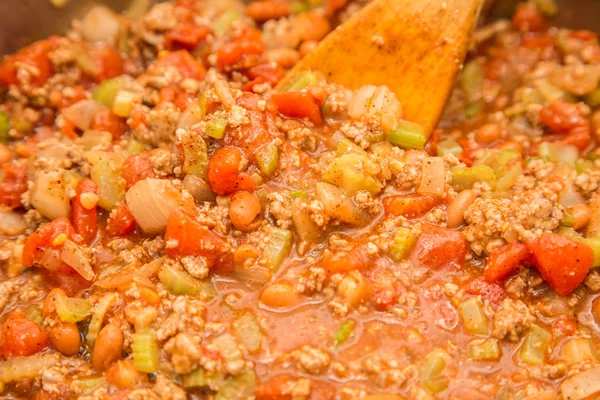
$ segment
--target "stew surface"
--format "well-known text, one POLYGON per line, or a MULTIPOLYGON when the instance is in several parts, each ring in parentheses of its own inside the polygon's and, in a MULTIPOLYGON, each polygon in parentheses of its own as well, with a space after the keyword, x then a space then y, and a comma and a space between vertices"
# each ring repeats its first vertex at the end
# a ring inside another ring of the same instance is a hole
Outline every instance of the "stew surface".
POLYGON ((600 360, 597 347, 600 331, 600 150, 600 48, 596 33, 553 28, 545 19, 558 11, 551 0, 521 2, 512 18, 480 26, 442 121, 428 139, 420 126, 403 119, 401 104, 387 87, 367 86, 352 92, 306 70, 282 88, 274 88, 290 68, 335 26, 361 7, 365 2, 342 0, 259 0, 246 5, 234 0, 180 0, 146 7, 141 0, 123 16, 96 7, 67 33, 31 44, 0 61, 0 397, 8 399, 164 399, 267 400, 592 399, 600 393, 600 360))

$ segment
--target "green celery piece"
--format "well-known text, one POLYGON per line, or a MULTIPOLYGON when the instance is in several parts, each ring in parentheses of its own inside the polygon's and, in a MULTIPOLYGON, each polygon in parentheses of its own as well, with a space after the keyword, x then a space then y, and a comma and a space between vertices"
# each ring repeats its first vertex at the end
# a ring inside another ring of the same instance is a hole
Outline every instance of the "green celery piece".
POLYGON ((29 307, 28 307, 25 312, 25 316, 29 319, 34 321, 40 324, 43 322, 43 318, 42 311, 39 306, 33 305, 29 307))
POLYGON ((308 195, 305 191, 299 190, 295 190, 290 193, 290 197, 293 199, 300 198, 307 198, 308 196, 308 195))
POLYGON ((534 324, 527 335, 519 353, 519 357, 521 361, 531 365, 539 365, 543 363, 549 346, 552 339, 552 334, 545 329, 535 324, 534 324))
POLYGON ((123 201, 125 193, 125 182, 121 175, 121 168, 125 158, 120 153, 98 152, 98 158, 94 160, 90 160, 92 164, 91 173, 91 179, 99 186, 99 206, 107 211, 111 210, 123 201))
POLYGON ((127 146, 126 150, 128 154, 137 154, 145 151, 146 149, 144 145, 134 139, 130 139, 127 145, 127 146))
POLYGON ((217 139, 221 139, 224 137, 228 122, 225 118, 215 118, 210 120, 206 124, 206 135, 212 138, 217 139))
POLYGON ((404 120, 401 120, 395 128, 387 134, 387 140, 393 144, 405 148, 409 148, 422 149, 426 143, 426 138, 423 127, 419 124, 404 120))
POLYGON ((124 83, 122 78, 118 77, 116 78, 108 79, 99 84, 94 90, 92 94, 93 99, 94 99, 101 103, 105 106, 112 109, 114 102, 118 92, 122 89, 124 83))
POLYGON ((474 99, 479 96, 482 89, 483 85, 485 79, 482 67, 476 60, 472 60, 464 65, 463 71, 460 82, 460 86, 467 95, 470 100, 474 99))
POLYGON ((541 93, 539 89, 535 88, 525 88, 522 92, 522 103, 526 105, 533 104, 543 104, 545 100, 541 93))
POLYGON ((288 254, 290 250, 292 242, 292 234, 290 230, 272 227, 269 232, 268 236, 269 240, 264 250, 263 251, 262 258, 265 262, 267 267, 273 272, 276 272, 279 268, 288 254))
POLYGON ((217 391, 223 386, 225 382, 225 378, 224 373, 219 373, 209 374, 202 368, 198 368, 190 373, 183 376, 182 379, 182 384, 184 388, 200 388, 207 387, 213 391, 217 391))
POLYGON ((55 295, 56 310, 59 318, 64 322, 76 323, 86 319, 91 316, 91 307, 88 301, 84 299, 75 298, 71 298, 61 295, 55 295))
POLYGON ((343 343, 348 340, 354 329, 356 324, 354 320, 349 319, 344 322, 336 332, 334 336, 335 341, 334 342, 334 348, 336 348, 343 343))
POLYGON ((592 161, 579 158, 575 161, 575 167, 577 174, 580 174, 585 173, 590 171, 593 167, 594 166, 592 161))
POLYGON ((389 248, 389 255, 392 260, 398 262, 403 260, 409 254, 417 240, 417 235, 410 229, 401 227, 395 234, 393 241, 389 248))
POLYGON ((233 22, 234 22, 242 16, 236 9, 229 8, 218 17, 213 23, 213 31, 216 33, 222 33, 227 31, 233 22))
POLYGON ((518 180, 523 174, 523 168, 520 160, 508 168, 497 175, 496 185, 496 189, 500 191, 504 191, 510 189, 518 180))
POLYGON ((561 225, 567 227, 571 227, 575 224, 576 220, 576 219, 570 212, 566 211, 563 214, 563 220, 561 221, 561 225))
POLYGON ((258 166, 262 173, 267 176, 271 176, 276 170, 279 163, 279 151, 277 147, 274 142, 270 142, 261 146, 257 151, 256 157, 258 166))
POLYGON ((318 82, 318 77, 314 72, 310 71, 301 71, 291 77, 281 89, 280 91, 283 92, 298 91, 310 86, 318 82))
POLYGON ((5 113, 1 111, 0 112, 0 142, 3 143, 7 143, 9 140, 9 136, 8 136, 10 128, 10 120, 9 116, 5 113))
POLYGON ((256 375, 252 370, 246 369, 237 375, 228 378, 222 388, 217 393, 215 396, 215 400, 246 400, 253 397, 256 391, 256 375))
POLYGON ((446 367, 446 363, 439 351, 434 350, 426 356, 421 365, 419 369, 419 378, 422 383, 440 374, 446 367))
POLYGON ((87 377, 78 380, 80 390, 84 393, 87 392, 91 391, 101 384, 104 380, 102 377, 87 377))
POLYGON ((479 166, 467 167, 456 167, 451 170, 452 180, 451 184, 455 190, 460 191, 467 189, 471 189, 476 182, 487 182, 494 189, 496 182, 496 176, 493 169, 486 165, 477 165, 479 166))
POLYGON ((477 361, 489 361, 498 360, 501 355, 501 350, 497 339, 488 339, 480 344, 476 345, 472 345, 469 349, 467 353, 470 358, 477 361))
POLYGON ((347 139, 342 139, 338 144, 336 149, 336 153, 338 157, 340 157, 348 153, 352 153, 360 155, 365 156, 367 155, 366 151, 359 146, 347 139))
POLYGON ((594 254, 594 260, 593 267, 599 267, 600 265, 600 238, 586 238, 582 240, 582 242, 589 246, 592 250, 594 254))
POLYGON ((452 154, 458 157, 462 153, 463 149, 461 145, 453 138, 449 138, 445 140, 440 142, 439 142, 436 148, 437 154, 441 158, 447 154, 452 154))
POLYGON ((538 88, 540 92, 544 99, 548 102, 559 100, 567 102, 575 102, 576 100, 574 96, 559 88, 548 81, 549 80, 544 79, 538 84, 538 88))
POLYGON ((365 156, 357 154, 345 154, 333 160, 323 174, 323 181, 337 186, 350 196, 354 196, 359 190, 365 190, 374 195, 378 194, 381 190, 383 186, 374 178, 358 168, 362 165, 366 165, 373 162, 365 156))
POLYGON ((134 365, 137 370, 146 373, 152 373, 158 371, 158 367, 160 362, 160 347, 153 329, 149 328, 141 332, 137 332, 132 335, 132 342, 131 346, 134 365))
POLYGON ((470 334, 489 335, 489 320, 483 309, 483 304, 478 298, 470 298, 460 303, 458 309, 465 328, 470 334))
POLYGON ((587 105, 593 108, 600 106, 600 88, 598 88, 589 94, 584 97, 584 100, 587 105))
POLYGON ((256 319, 252 313, 248 311, 235 318, 232 323, 233 329, 249 353, 254 353, 259 351, 262 343, 263 335, 256 319))
POLYGON ((438 393, 443 391, 447 389, 449 385, 449 380, 447 376, 435 376, 425 381, 423 384, 430 392, 434 393, 438 393))
POLYGON ((557 233, 568 238, 572 240, 578 241, 582 241, 583 237, 576 231, 571 227, 567 227, 567 226, 562 225, 556 230, 556 234, 557 233))
POLYGON ((176 269, 168 264, 164 264, 158 275, 160 281, 169 292, 174 295, 185 295, 194 297, 200 294, 201 290, 200 286, 194 278, 186 272, 181 270, 176 269))
POLYGON ((466 119, 473 119, 480 115, 482 111, 482 104, 479 102, 473 102, 466 104, 464 107, 464 114, 466 119))

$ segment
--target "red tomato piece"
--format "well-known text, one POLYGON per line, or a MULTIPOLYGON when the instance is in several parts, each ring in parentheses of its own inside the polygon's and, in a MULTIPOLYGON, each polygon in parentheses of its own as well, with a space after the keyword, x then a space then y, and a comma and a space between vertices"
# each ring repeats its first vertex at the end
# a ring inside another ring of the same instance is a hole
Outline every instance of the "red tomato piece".
POLYGON ((90 124, 90 130, 104 131, 109 132, 112 136, 114 140, 117 140, 127 132, 128 127, 125 118, 122 118, 113 113, 111 109, 102 109, 97 111, 94 115, 90 124))
POLYGON ((251 79, 255 79, 262 78, 265 82, 269 82, 273 86, 277 84, 285 75, 285 70, 278 65, 266 64, 262 64, 257 66, 251 67, 246 73, 247 77, 251 79))
POLYGON ((124 71, 124 65, 123 60, 119 52, 113 48, 109 47, 103 47, 99 48, 91 48, 88 52, 99 68, 99 73, 95 78, 96 82, 101 82, 104 80, 116 77, 122 75, 124 71))
POLYGON ((97 215, 98 209, 97 205, 89 209, 84 206, 81 201, 81 196, 85 193, 89 193, 98 194, 98 185, 90 179, 83 179, 78 184, 76 188, 76 195, 72 200, 72 221, 75 232, 76 232, 83 237, 85 243, 90 244, 96 236, 98 230, 97 221, 98 217, 97 215))
POLYGON ((480 296, 484 299, 489 301, 494 307, 498 307, 507 296, 505 289, 500 285, 496 283, 488 283, 481 279, 476 279, 469 283, 465 289, 467 293, 480 296))
POLYGON ((241 190, 252 191, 255 186, 255 182, 247 172, 239 171, 239 167, 242 160, 242 153, 238 148, 232 147, 225 147, 216 151, 209 160, 207 174, 208 180, 214 192, 220 195, 231 194, 241 190))
POLYGON ((273 378, 266 382, 261 384, 257 387, 256 394, 256 400, 291 400, 292 398, 291 394, 285 392, 288 386, 292 379, 289 375, 280 375, 273 378))
POLYGON ((211 266, 218 260, 222 259, 229 252, 230 248, 229 244, 220 236, 198 222, 189 212, 182 208, 178 208, 172 213, 168 220, 165 236, 165 243, 177 243, 173 246, 166 245, 166 254, 173 258, 191 256, 196 256, 205 257, 211 266))
POLYGON ((165 47, 170 51, 180 49, 192 50, 211 33, 210 29, 204 26, 200 26, 190 23, 184 23, 177 26, 165 35, 165 47))
POLYGON ((121 170, 121 176, 125 179, 127 190, 138 181, 148 178, 155 178, 156 176, 150 158, 154 154, 154 150, 131 155, 125 160, 121 170))
POLYGON ((530 252, 526 245, 519 243, 508 244, 493 251, 488 258, 484 273, 484 278, 486 282, 491 283, 501 281, 511 276, 518 268, 521 264, 528 260, 530 256, 530 252))
POLYGON ((168 86, 161 89, 159 93, 160 99, 160 103, 166 102, 170 102, 175 104, 179 109, 183 110, 187 109, 188 105, 194 100, 195 96, 179 87, 168 86))
POLYGON ((202 80, 206 74, 206 70, 203 65, 194 59, 187 50, 180 50, 171 52, 161 57, 155 62, 151 68, 170 67, 176 67, 184 78, 191 78, 197 80, 202 80))
POLYGON ((513 24, 518 31, 523 32, 540 31, 546 29, 546 21, 536 6, 531 3, 523 3, 519 4, 513 17, 513 24))
POLYGON ((31 84, 36 87, 42 86, 51 75, 53 71, 52 64, 48 56, 52 48, 51 42, 47 40, 43 40, 34 43, 21 49, 15 54, 6 58, 0 65, 0 85, 7 86, 11 84, 18 84, 17 73, 17 67, 19 63, 24 63, 36 68, 38 72, 36 75, 31 77, 31 84))
POLYGON ((77 295, 82 291, 90 287, 93 281, 87 281, 78 273, 70 267, 63 263, 60 268, 59 273, 43 268, 40 269, 41 274, 46 284, 51 288, 62 288, 68 296, 72 297, 77 295))
POLYGON ((3 165, 2 167, 4 174, 4 181, 0 185, 0 203, 1 205, 13 208, 17 208, 21 206, 21 196, 27 189, 27 167, 23 164, 16 164, 11 162, 3 165))
POLYGON ((583 282, 594 262, 594 254, 592 249, 584 243, 577 242, 559 234, 545 232, 537 239, 526 244, 532 253, 538 270, 543 279, 561 296, 566 296, 572 292, 583 282))
POLYGON ((423 216, 433 208, 441 203, 440 197, 433 195, 408 194, 406 195, 395 195, 384 198, 383 201, 384 208, 386 213, 397 216, 403 216, 407 218, 418 218, 423 216))
POLYGON ((237 64, 243 59, 245 55, 260 54, 264 52, 265 48, 261 41, 261 32, 255 29, 245 29, 241 36, 230 42, 226 43, 217 50, 217 63, 220 69, 237 64))
POLYGON ((49 343, 48 335, 37 322, 30 320, 19 314, 11 314, 4 322, 0 331, 0 355, 4 358, 10 358, 18 356, 30 356, 44 349, 49 343))
POLYGON ((343 251, 329 252, 327 256, 321 261, 321 267, 323 267, 328 274, 345 273, 355 270, 365 269, 368 265, 370 260, 363 247, 357 247, 349 251, 343 251))
POLYGON ((107 230, 110 236, 124 236, 130 233, 135 229, 136 223, 133 215, 125 203, 121 203, 114 211, 111 215, 107 222, 107 230))
POLYGON ((53 249, 57 250, 62 248, 62 243, 57 245, 53 244, 54 240, 61 234, 65 233, 70 240, 78 241, 75 237, 76 233, 70 221, 65 218, 58 218, 37 228, 35 232, 30 235, 25 243, 23 250, 23 265, 26 267, 34 266, 43 256, 45 251, 49 249, 53 249))
POLYGON ((437 269, 453 265, 463 265, 467 252, 467 247, 466 240, 460 232, 450 229, 428 224, 422 225, 422 232, 415 247, 412 252, 413 259, 430 268, 437 269))
POLYGON ((308 93, 300 92, 288 92, 286 93, 276 93, 272 95, 272 100, 281 114, 291 118, 307 118, 312 121, 316 126, 322 123, 320 108, 315 98, 308 93))

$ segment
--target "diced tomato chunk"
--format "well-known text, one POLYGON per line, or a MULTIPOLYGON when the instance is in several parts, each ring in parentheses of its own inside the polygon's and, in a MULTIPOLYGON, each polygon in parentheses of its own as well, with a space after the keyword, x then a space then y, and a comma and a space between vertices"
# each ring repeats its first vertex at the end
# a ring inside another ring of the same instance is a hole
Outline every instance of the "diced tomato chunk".
POLYGON ((328 274, 345 273, 355 270, 365 269, 368 265, 369 259, 363 246, 359 246, 349 251, 343 251, 329 252, 321 262, 321 266, 328 274))
POLYGON ((2 325, 0 332, 0 357, 6 358, 10 358, 18 356, 30 356, 46 348, 49 342, 47 334, 38 323, 26 318, 20 314, 15 313, 8 316, 2 325))
POLYGON ((17 75, 18 64, 23 63, 36 68, 38 73, 31 76, 31 84, 36 87, 42 86, 47 80, 53 72, 52 64, 48 56, 53 46, 49 40, 42 40, 23 48, 13 55, 6 58, 0 65, 0 85, 7 86, 11 84, 18 84, 19 82, 17 75))
POLYGON ((107 231, 110 236, 124 236, 132 232, 135 228, 136 224, 135 219, 133 215, 125 203, 121 203, 111 214, 111 215, 107 222, 107 231))
POLYGON ((186 110, 189 105, 194 100, 195 96, 179 87, 171 86, 166 86, 160 90, 159 94, 160 98, 160 103, 167 102, 173 103, 182 110, 186 110))
POLYGON ((272 95, 272 100, 281 114, 291 118, 307 118, 317 125, 321 124, 322 120, 320 108, 315 98, 311 94, 302 92, 289 92, 285 93, 276 93, 272 95))
POLYGON ((433 195, 408 194, 406 195, 397 195, 389 196, 383 199, 383 203, 386 214, 389 214, 397 216, 403 216, 407 218, 418 218, 423 216, 433 208, 441 203, 440 197, 433 195))
POLYGON ((565 144, 573 145, 583 150, 587 147, 591 139, 591 129, 590 124, 581 107, 575 104, 559 101, 555 101, 541 109, 539 116, 541 121, 551 129, 554 134, 565 135, 560 141, 565 144))
POLYGON ((292 400, 291 394, 285 392, 288 385, 293 379, 288 375, 280 375, 273 378, 266 382, 262 383, 257 387, 256 394, 256 400, 292 400))
POLYGON ((130 155, 125 161, 121 170, 121 175, 124 179, 126 183, 126 187, 129 188, 135 184, 138 181, 148 178, 155 178, 156 176, 150 159, 153 155, 155 151, 163 151, 160 149, 156 149, 151 151, 146 151, 141 153, 130 155))
POLYGON ((519 4, 513 17, 513 24, 518 31, 523 32, 528 32, 544 30, 546 27, 546 21, 536 6, 532 3, 527 2, 519 4))
POLYGON ((166 245, 166 254, 173 258, 191 256, 196 256, 205 257, 210 265, 222 259, 229 252, 230 248, 229 244, 220 236, 210 230, 195 219, 192 214, 183 208, 177 208, 171 215, 168 220, 165 236, 165 242, 175 244, 172 246, 166 245))
POLYGON ((242 161, 242 154, 240 150, 234 147, 225 147, 216 151, 209 160, 207 174, 208 180, 214 192, 220 195, 231 194, 241 190, 252 191, 255 186, 255 182, 250 175, 246 172, 238 170, 242 161))
POLYGON ((176 67, 184 78, 191 78, 197 80, 202 80, 206 74, 206 70, 203 65, 194 59, 187 50, 179 50, 177 51, 171 52, 159 58, 150 68, 171 67, 176 67))
POLYGON ((467 247, 466 240, 460 232, 450 229, 428 224, 422 225, 422 232, 415 247, 412 252, 412 258, 429 268, 438 269, 453 265, 463 265, 467 252, 467 247))
POLYGON ((572 292, 583 282, 594 262, 594 254, 592 249, 584 243, 577 242, 559 234, 545 232, 537 239, 528 243, 527 246, 532 253, 538 270, 543 279, 561 296, 566 296, 572 292))
POLYGON ((97 111, 94 115, 90 124, 90 130, 104 131, 109 132, 112 136, 114 140, 118 140, 122 136, 125 134, 128 128, 127 126, 126 119, 118 116, 109 109, 102 109, 97 111))
POLYGON ((90 56, 96 63, 99 68, 99 73, 94 79, 99 82, 122 75, 124 71, 123 64, 124 66, 123 60, 120 54, 116 49, 109 47, 101 47, 97 48, 91 48, 89 51, 90 56))
POLYGON ((79 241, 75 237, 76 233, 70 221, 65 218, 58 218, 37 228, 37 230, 28 237, 23 249, 23 266, 28 267, 33 266, 41 260, 46 250, 51 249, 57 250, 62 249, 63 241, 55 241, 59 235, 66 234, 67 238, 75 241, 79 241))
POLYGON ((262 64, 250 68, 245 74, 251 79, 264 78, 264 81, 276 85, 285 75, 285 70, 278 65, 266 64, 262 64))
POLYGON ((505 289, 500 285, 496 283, 488 283, 482 279, 477 279, 470 282, 465 289, 467 293, 474 295, 480 296, 484 299, 489 301, 494 307, 498 307, 507 296, 505 289))
POLYGON ((178 25, 172 30, 165 35, 165 47, 170 51, 180 49, 192 50, 211 33, 210 29, 204 26, 198 26, 192 23, 184 23, 178 25))
POLYGON ((265 47, 261 42, 261 35, 260 31, 253 29, 246 29, 241 36, 230 42, 226 43, 219 48, 217 52, 217 63, 220 69, 237 64, 243 59, 245 55, 260 54, 264 52, 265 47))
POLYGON ((93 281, 87 281, 78 273, 63 262, 58 272, 49 270, 45 268, 40 269, 41 274, 46 284, 51 288, 62 288, 68 296, 72 297, 77 295, 82 291, 90 287, 93 281))
POLYGON ((18 164, 10 162, 3 165, 2 167, 4 174, 4 181, 0 185, 0 203, 1 205, 13 208, 17 208, 21 206, 21 196, 27 189, 27 168, 25 164, 18 164))
POLYGON ((530 258, 530 252, 526 245, 519 243, 512 244, 508 244, 493 251, 488 258, 484 273, 484 278, 486 282, 491 283, 501 281, 511 276, 518 268, 522 264, 530 258))
POLYGON ((98 185, 90 179, 83 179, 78 184, 76 190, 76 195, 72 200, 72 219, 74 230, 83 237, 85 243, 90 244, 96 236, 98 229, 97 223, 98 215, 97 216, 98 208, 97 204, 92 206, 91 208, 86 207, 86 201, 81 199, 85 193, 98 194, 98 185))

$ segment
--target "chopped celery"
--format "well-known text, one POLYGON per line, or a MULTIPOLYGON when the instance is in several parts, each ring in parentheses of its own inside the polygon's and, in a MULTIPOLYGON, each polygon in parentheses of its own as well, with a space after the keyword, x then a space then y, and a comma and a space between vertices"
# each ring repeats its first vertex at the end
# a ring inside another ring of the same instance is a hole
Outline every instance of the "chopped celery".
POLYGON ((545 359, 546 353, 550 344, 552 337, 551 333, 534 323, 530 329, 521 348, 519 355, 520 360, 531 365, 538 365, 543 363, 545 359))
POLYGON ((215 400, 246 400, 254 397, 256 390, 256 377, 254 372, 249 369, 245 369, 240 373, 227 379, 221 389, 219 389, 215 396, 215 400))
POLYGON ((293 76, 285 83, 281 89, 281 92, 299 91, 314 84, 318 82, 318 77, 314 72, 310 71, 303 71, 298 73, 293 76))
POLYGON ((600 266, 600 238, 586 238, 582 240, 582 242, 589 246, 593 251, 594 255, 594 260, 593 267, 597 267, 600 266))
POLYGON ((131 346, 134 365, 137 370, 143 372, 148 373, 157 372, 160 360, 160 347, 153 329, 150 328, 141 332, 137 332, 132 335, 132 342, 131 346))
POLYGON ((464 115, 466 119, 471 119, 475 118, 481 114, 482 110, 482 104, 479 102, 473 102, 465 105, 463 111, 464 111, 464 115))
POLYGON ((572 228, 562 225, 557 229, 556 233, 557 233, 568 238, 576 241, 580 241, 583 239, 581 235, 572 228))
POLYGON ((340 157, 348 153, 354 153, 363 156, 367 155, 366 151, 361 147, 347 139, 342 139, 338 144, 336 149, 336 153, 338 157, 340 157))
POLYGON ((423 384, 427 389, 433 393, 438 393, 443 391, 447 389, 449 385, 449 381, 448 377, 444 376, 435 376, 425 381, 423 384))
POLYGON ((387 134, 387 140, 393 144, 405 148, 412 148, 421 149, 424 147, 426 140, 425 132, 422 126, 416 123, 404 120, 400 120, 396 127, 387 134))
MULTIPOLYGON (((92 164, 91 173, 91 179, 99 186, 99 206, 104 209, 111 210, 123 201, 125 193, 125 182, 121 175, 121 169, 124 159, 122 154, 115 152, 101 152, 95 153, 95 157, 90 160, 92 164)), ((91 153, 87 158, 91 158, 91 153)))
POLYGON ((254 353, 260 350, 263 336, 255 316, 250 312, 246 312, 234 319, 232 323, 233 329, 240 339, 245 347, 250 353, 254 353))
POLYGON ((34 321, 40 324, 43 322, 43 318, 42 311, 39 306, 33 305, 26 309, 25 316, 29 319, 34 321))
POLYGON ((61 295, 56 295, 55 298, 57 314, 62 321, 74 323, 87 319, 91 314, 91 307, 88 301, 84 299, 75 298, 71 298, 61 295))
POLYGON ((508 169, 503 169, 497 176, 496 185, 496 189, 500 191, 504 191, 510 189, 518 180, 523 174, 523 167, 520 160, 511 165, 508 169))
POLYGON ((594 165, 593 161, 592 161, 579 158, 575 161, 575 169, 578 175, 579 174, 580 174, 588 172, 594 167, 594 165))
POLYGON ((565 211, 563 214, 563 220, 561 221, 561 225, 567 227, 571 227, 575 224, 576 220, 575 216, 570 213, 571 212, 565 211))
POLYGON ((593 340, 586 338, 573 338, 564 343, 561 350, 562 356, 569 365, 576 364, 587 361, 598 361, 597 353, 593 340))
POLYGON ((135 154, 143 152, 146 150, 145 146, 143 145, 139 142, 134 139, 129 139, 126 150, 128 154, 135 154))
POLYGON ((228 122, 225 118, 214 118, 209 120, 206 124, 206 135, 212 138, 217 139, 221 139, 224 137, 228 122))
POLYGON ((119 77, 116 78, 108 79, 99 84, 94 90, 92 94, 93 99, 94 99, 101 103, 105 106, 112 109, 118 92, 120 91, 123 86, 123 79, 119 77))
POLYGON ((381 183, 365 172, 366 169, 377 168, 368 157, 356 154, 344 154, 331 162, 323 174, 323 181, 333 184, 341 189, 351 197, 361 190, 365 190, 374 195, 380 192, 382 188, 381 183))
POLYGON ((291 5, 292 13, 297 14, 298 14, 310 11, 310 8, 308 3, 302 0, 296 0, 291 3, 291 5))
POLYGON ((271 176, 276 170, 279 162, 279 150, 274 142, 270 142, 261 146, 257 151, 256 155, 257 163, 261 172, 267 176, 271 176))
POLYGON ((432 378, 440 374, 444 370, 446 363, 440 351, 434 350, 426 356, 421 365, 419 369, 419 380, 423 383, 432 378))
POLYGON ((600 106, 600 88, 598 88, 589 94, 584 97, 584 100, 587 105, 593 108, 600 106))
POLYGON ((408 228, 400 227, 394 236, 393 242, 389 245, 389 255, 392 260, 398 262, 404 259, 409 254, 417 240, 417 235, 413 231, 408 228))
POLYGON ((213 31, 216 33, 222 33, 228 30, 232 23, 239 19, 241 15, 239 11, 233 8, 229 8, 221 14, 213 23, 213 31))
POLYGON ((542 14, 550 17, 556 15, 558 11, 558 6, 555 0, 533 0, 533 2, 542 14))
POLYGON ((217 350, 220 354, 223 359, 227 362, 235 362, 243 360, 243 355, 233 337, 229 334, 222 334, 213 340, 212 344, 217 350))
POLYGON ((551 83, 547 80, 543 80, 538 83, 538 87, 541 94, 544 99, 548 102, 552 102, 558 100, 569 102, 574 102, 574 97, 551 83))
POLYGON ((211 280, 205 279, 207 280, 202 280, 196 281, 198 284, 200 288, 200 293, 201 297, 204 301, 208 301, 216 297, 217 297, 218 294, 211 280))
POLYGON ((202 291, 197 281, 185 271, 179 270, 168 264, 164 264, 158 275, 160 281, 167 290, 174 295, 180 295, 197 296, 202 291))
POLYGON ((198 388, 207 387, 214 391, 219 390, 223 385, 225 381, 225 378, 223 373, 216 372, 212 374, 208 374, 203 368, 198 368, 192 372, 183 376, 182 379, 182 384, 184 388, 198 388))
POLYGON ((109 146, 112 142, 112 135, 108 132, 104 131, 100 131, 86 130, 82 135, 80 139, 84 150, 88 151, 97 146, 101 146, 101 148, 105 148, 109 146))
POLYGON ((10 119, 7 114, 3 113, 5 112, 0 111, 0 142, 3 143, 7 143, 9 139, 8 132, 9 134, 10 126, 10 119))
POLYGON ((544 159, 554 162, 562 162, 566 163, 570 165, 574 165, 579 158, 579 152, 577 147, 571 145, 549 142, 542 142, 539 146, 538 155, 544 159))
POLYGON ((471 345, 468 351, 468 356, 472 359, 478 361, 489 361, 498 360, 501 356, 501 350, 497 339, 487 339, 480 343, 471 345))
POLYGON ((517 116, 526 112, 527 108, 525 104, 521 103, 518 103, 514 105, 509 107, 507 107, 504 111, 504 115, 508 117, 512 117, 517 116))
POLYGON ((506 151, 494 152, 489 153, 493 159, 490 163, 496 174, 501 173, 503 169, 506 169, 508 165, 517 160, 520 160, 521 156, 518 152, 510 150, 504 150, 506 151))
POLYGON ((477 98, 483 88, 483 84, 485 79, 483 70, 481 66, 477 60, 472 60, 464 65, 463 71, 460 82, 461 87, 468 97, 470 99, 477 98))
POLYGON ((450 138, 443 141, 439 142, 436 148, 437 154, 438 156, 442 157, 448 154, 452 154, 458 157, 462 153, 463 149, 461 145, 453 138, 450 138))
POLYGON ((207 144, 201 136, 192 131, 184 131, 186 132, 176 134, 180 144, 179 149, 183 157, 183 161, 182 170, 184 173, 191 174, 199 178, 205 179, 208 162, 208 151, 207 144))
POLYGON ((533 88, 524 88, 521 95, 522 99, 521 99, 523 104, 527 105, 532 104, 543 104, 545 100, 544 99, 539 89, 533 88))
POLYGON ((265 264, 272 272, 276 272, 279 268, 288 254, 290 250, 292 242, 292 234, 290 230, 273 227, 272 226, 267 237, 269 239, 263 251, 262 259, 265 264))
POLYGON ((133 108, 133 104, 136 94, 133 92, 125 90, 119 90, 115 96, 113 103, 112 109, 114 113, 118 116, 123 117, 129 117, 130 114, 133 108))
POLYGON ((86 343, 89 347, 93 346, 100 330, 107 312, 114 304, 117 300, 117 295, 114 293, 110 293, 103 296, 96 304, 94 308, 92 317, 88 326, 86 337, 86 343))
POLYGON ((471 167, 456 167, 451 170, 452 182, 451 184, 454 189, 459 192, 466 189, 471 189, 476 182, 486 182, 493 188, 495 188, 496 176, 493 169, 486 165, 479 165, 471 167))
POLYGON ((299 190, 295 190, 290 193, 290 197, 293 199, 302 198, 307 198, 308 196, 308 195, 305 191, 299 190))
POLYGON ((483 303, 477 298, 473 297, 461 302, 458 307, 461 318, 464 326, 467 331, 472 334, 485 335, 489 335, 489 320, 483 309, 483 303))
POLYGON ((356 324, 354 320, 349 319, 344 322, 336 332, 334 336, 335 341, 334 342, 334 347, 336 348, 343 343, 348 340, 354 329, 356 324))
POLYGON ((101 384, 104 380, 102 377, 87 377, 78 380, 80 390, 84 393, 87 392, 91 391, 101 384))

